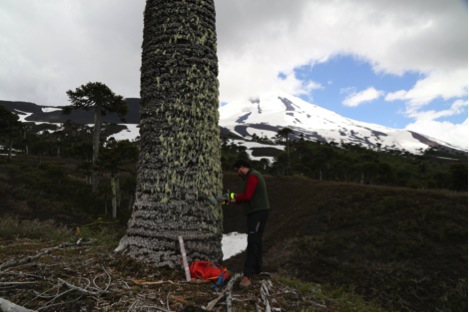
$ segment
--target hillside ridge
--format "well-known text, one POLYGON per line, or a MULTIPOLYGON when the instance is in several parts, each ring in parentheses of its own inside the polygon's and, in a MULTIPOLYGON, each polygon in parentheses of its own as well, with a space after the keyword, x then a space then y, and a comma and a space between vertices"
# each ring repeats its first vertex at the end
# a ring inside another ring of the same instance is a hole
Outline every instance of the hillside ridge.
MULTIPOLYGON (((293 131, 291 135, 292 139, 302 138, 312 141, 341 144, 353 144, 376 150, 402 150, 415 154, 419 154, 430 148, 451 153, 467 153, 467 150, 412 131, 391 128, 379 125, 357 121, 343 117, 336 113, 307 102, 296 97, 282 93, 273 93, 243 101, 237 101, 223 105, 219 108, 220 116, 219 126, 223 137, 242 139, 244 141, 255 141, 255 136, 272 140, 282 128, 289 128, 293 131)), ((70 115, 64 115, 61 111, 61 107, 45 106, 39 106, 33 103, 17 101, 0 101, 1 104, 18 115, 24 122, 45 123, 63 123, 67 120, 81 124, 93 124, 93 111, 74 110, 70 115)), ((103 122, 121 124, 130 130, 129 126, 124 124, 139 124, 140 98, 127 98, 129 111, 123 121, 114 113, 108 114, 103 118, 103 122)), ((138 132, 132 135, 134 139, 138 136, 138 132)))
MULTIPOLYGON (((368 302, 376 302, 386 311, 467 311, 467 193, 442 190, 429 190, 316 180, 303 177, 264 175, 272 208, 265 232, 264 271, 312 284, 320 284, 359 294, 368 302)), ((1 221, 7 216, 15 216, 19 221, 36 220, 51 220, 74 231, 76 226, 97 225, 98 234, 102 225, 111 224, 124 228, 132 209, 128 204, 132 189, 122 189, 122 205, 118 212, 119 222, 111 219, 105 203, 110 201, 104 192, 101 196, 92 196, 84 173, 77 167, 78 161, 69 159, 19 156, 8 163, 4 157, 0 157, 0 196, 2 200, 1 221)), ((224 234, 235 231, 244 233, 246 221, 240 206, 231 205, 223 207, 224 219, 224 234)), ((230 171, 224 173, 223 188, 236 192, 243 189, 243 181, 230 171)), ((241 254, 223 262, 233 274, 240 272, 245 257, 241 254)), ((0 250, 11 255, 11 242, 2 242, 0 250)), ((15 255, 25 256, 26 249, 15 249, 15 255)), ((131 186, 126 177, 121 176, 122 185, 131 186)), ((39 234, 43 244, 45 234, 39 234)), ((147 277, 139 275, 138 280, 147 277)), ((35 231, 30 226, 27 231, 35 231)))

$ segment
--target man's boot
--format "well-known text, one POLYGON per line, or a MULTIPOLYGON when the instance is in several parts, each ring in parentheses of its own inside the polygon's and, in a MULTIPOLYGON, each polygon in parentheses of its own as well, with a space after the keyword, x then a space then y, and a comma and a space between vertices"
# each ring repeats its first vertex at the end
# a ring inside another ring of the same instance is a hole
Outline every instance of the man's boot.
POLYGON ((250 285, 251 287, 251 281, 249 277, 245 276, 244 276, 241 281, 239 285, 241 287, 239 288, 245 289, 249 287, 250 285))

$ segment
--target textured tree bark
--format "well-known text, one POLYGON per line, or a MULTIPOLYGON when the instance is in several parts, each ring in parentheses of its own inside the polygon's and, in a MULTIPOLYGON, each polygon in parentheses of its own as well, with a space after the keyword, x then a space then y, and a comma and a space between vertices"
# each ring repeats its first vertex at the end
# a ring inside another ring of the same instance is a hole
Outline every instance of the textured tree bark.
POLYGON ((222 192, 222 175, 220 157, 220 145, 218 121, 218 63, 216 51, 215 9, 213 0, 147 0, 144 16, 144 35, 142 47, 140 132, 141 146, 137 172, 137 185, 133 213, 129 221, 127 233, 117 250, 123 250, 127 256, 157 265, 174 267, 182 265, 177 236, 183 236, 189 262, 195 259, 221 261, 222 214, 220 205, 209 200, 222 192))

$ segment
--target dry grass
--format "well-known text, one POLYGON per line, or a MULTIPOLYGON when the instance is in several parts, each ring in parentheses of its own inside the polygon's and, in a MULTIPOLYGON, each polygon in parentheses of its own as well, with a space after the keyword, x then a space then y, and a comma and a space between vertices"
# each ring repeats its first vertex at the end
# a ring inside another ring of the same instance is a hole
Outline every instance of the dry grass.
MULTIPOLYGON (((266 176, 272 210, 264 236, 265 248, 264 266, 266 270, 305 281, 354 291, 369 301, 377 301, 383 308, 393 311, 467 311, 467 193, 462 193, 434 190, 424 190, 320 181, 291 177, 272 177, 266 176)), ((226 232, 236 231, 245 232, 245 220, 239 208, 232 206, 225 208, 224 228, 226 232)), ((239 178, 225 174, 225 188, 235 191, 243 190, 239 178)), ((226 266, 240 271, 243 262, 244 254, 227 261, 226 266)))
MULTIPOLYGON (((64 244, 59 245, 55 234, 49 231, 51 226, 49 222, 42 223, 34 221, 35 229, 43 234, 42 238, 30 239, 24 234, 0 242, 0 297, 29 309, 41 311, 104 311, 108 312, 125 311, 203 311, 207 310, 209 303, 220 296, 219 292, 212 290, 211 283, 198 284, 185 282, 183 271, 157 268, 114 254, 111 250, 118 244, 114 238, 120 235, 116 228, 103 227, 98 232, 89 229, 83 230, 96 238, 82 238, 81 244, 75 244, 75 235, 67 235, 73 239, 64 244)), ((260 275, 253 280, 253 286, 247 290, 242 290, 235 284, 232 290, 232 311, 248 311, 265 310, 268 304, 272 310, 283 311, 348 311, 357 303, 367 311, 376 307, 369 306, 362 300, 350 304, 350 298, 343 298, 344 292, 336 298, 326 295, 320 287, 309 288, 302 284, 276 276, 260 275), (269 291, 265 301, 261 296, 261 285, 268 283, 269 291)), ((215 311, 225 311, 227 303, 223 297, 211 309, 215 311)), ((3 231, 17 223, 14 221, 2 224, 3 231)))
MULTIPOLYGON (((265 247, 264 270, 274 274, 272 278, 275 308, 291 311, 313 310, 342 311, 365 310, 363 306, 369 305, 368 310, 415 311, 467 311, 467 193, 408 189, 319 181, 295 177, 276 177, 266 176, 272 209, 265 235, 265 247)), ((35 262, 0 271, 0 283, 23 282, 29 283, 24 285, 0 285, 0 296, 35 309, 66 311, 95 310, 154 310, 158 307, 174 310, 200 310, 217 296, 207 285, 190 285, 182 283, 183 272, 166 271, 135 263, 112 253, 125 227, 118 223, 105 223, 106 219, 97 219, 104 211, 103 204, 95 201, 73 166, 64 166, 64 171, 56 170, 57 164, 36 165, 31 159, 22 163, 0 164, 0 197, 1 201, 0 238, 0 265, 16 258, 38 255, 38 251, 76 240, 74 226, 87 224, 81 230, 81 237, 96 239, 89 245, 63 247, 38 258, 35 262), (58 278, 80 287, 105 289, 109 281, 112 294, 104 293, 97 296, 88 296, 68 290, 58 278), (132 284, 132 279, 174 281, 177 285, 169 283, 148 286, 132 284), (15 214, 18 218, 6 219, 6 213, 15 214), (39 277, 38 283, 28 284, 39 277)), ((261 280, 257 280, 251 291, 236 290, 233 303, 239 311, 255 311, 261 280)), ((224 209, 225 234, 234 231, 245 232, 245 218, 240 207, 231 206, 224 209)), ((231 173, 226 173, 224 179, 225 188, 237 192, 242 190, 242 182, 231 173)), ((224 263, 233 274, 241 272, 245 256, 239 255, 224 263)), ((223 309, 223 305, 214 309, 223 309)))

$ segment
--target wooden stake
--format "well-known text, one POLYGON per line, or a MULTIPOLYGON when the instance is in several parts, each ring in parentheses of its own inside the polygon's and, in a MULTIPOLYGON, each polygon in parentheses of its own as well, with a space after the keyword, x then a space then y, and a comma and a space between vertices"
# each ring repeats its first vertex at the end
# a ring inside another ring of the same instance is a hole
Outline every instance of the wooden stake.
POLYGON ((178 236, 180 248, 182 256, 184 269, 185 273, 186 281, 191 281, 191 277, 188 263, 186 251, 184 246, 184 242, 182 236, 178 236))

